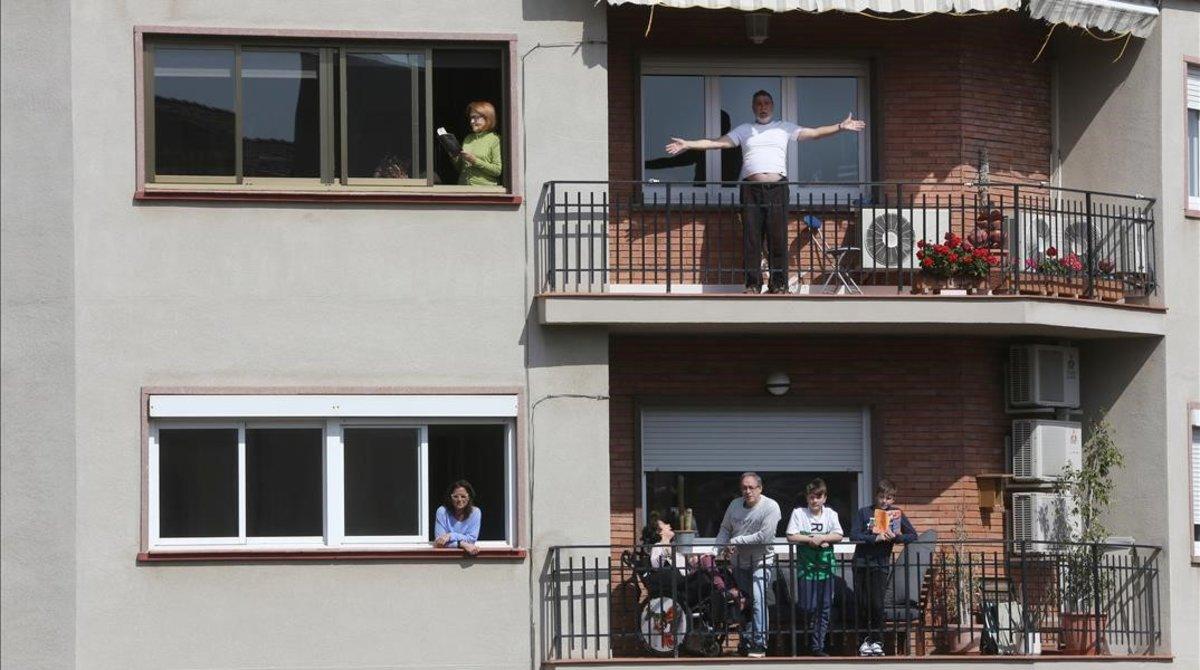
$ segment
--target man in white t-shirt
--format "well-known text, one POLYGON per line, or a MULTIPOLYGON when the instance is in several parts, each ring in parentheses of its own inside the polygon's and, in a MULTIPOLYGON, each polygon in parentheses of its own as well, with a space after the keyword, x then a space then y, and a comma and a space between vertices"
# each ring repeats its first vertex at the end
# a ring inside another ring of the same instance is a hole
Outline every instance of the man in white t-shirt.
POLYGON ((861 132, 866 125, 863 121, 854 119, 852 114, 838 124, 808 129, 789 122, 773 120, 774 103, 770 93, 759 89, 751 99, 756 123, 739 125, 718 139, 688 140, 674 137, 664 150, 672 156, 687 150, 717 150, 742 146, 743 162, 739 179, 745 182, 741 188, 741 201, 743 206, 745 281, 745 293, 759 293, 761 289, 761 273, 759 266, 762 255, 762 236, 767 234, 770 271, 769 292, 774 293, 787 293, 787 255, 786 210, 788 199, 786 164, 787 144, 789 140, 803 141, 822 138, 844 131, 861 132))

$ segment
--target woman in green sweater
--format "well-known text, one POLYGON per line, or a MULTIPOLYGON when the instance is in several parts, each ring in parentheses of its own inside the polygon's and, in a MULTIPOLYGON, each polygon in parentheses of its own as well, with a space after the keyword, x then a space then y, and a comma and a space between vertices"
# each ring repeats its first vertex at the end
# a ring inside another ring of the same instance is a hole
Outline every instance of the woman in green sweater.
POLYGON ((462 185, 481 186, 499 186, 502 169, 501 144, 500 137, 493 129, 496 123, 496 114, 493 104, 485 101, 476 101, 469 104, 467 108, 468 121, 472 132, 465 137, 462 146, 462 151, 455 162, 460 172, 458 183, 462 185))

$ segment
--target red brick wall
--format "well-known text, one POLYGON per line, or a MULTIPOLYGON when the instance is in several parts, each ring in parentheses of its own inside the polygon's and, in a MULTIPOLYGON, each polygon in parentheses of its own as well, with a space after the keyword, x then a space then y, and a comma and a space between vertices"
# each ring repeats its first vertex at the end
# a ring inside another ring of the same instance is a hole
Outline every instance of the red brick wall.
MULTIPOLYGON (((836 12, 818 15, 795 12, 771 15, 769 40, 757 47, 746 39, 743 13, 732 11, 655 9, 649 37, 644 35, 651 15, 646 7, 614 7, 608 14, 610 179, 620 181, 640 178, 638 59, 643 54, 700 54, 712 60, 726 56, 774 58, 814 57, 868 59, 873 63, 871 145, 877 169, 871 180, 921 182, 921 187, 905 187, 903 199, 931 195, 956 196, 954 201, 927 202, 929 206, 952 207, 953 229, 964 236, 974 229, 973 191, 962 184, 977 177, 981 149, 987 149, 992 178, 1033 184, 1050 178, 1050 80, 1047 62, 1031 63, 1046 33, 1043 25, 1011 14, 971 17, 934 16, 912 21, 895 22, 836 12)), ((648 274, 637 271, 641 266, 664 267, 670 234, 674 283, 741 284, 743 278, 731 269, 745 267, 735 206, 719 213, 679 211, 652 214, 617 207, 610 212, 610 267, 618 271, 609 278, 614 283, 664 283, 665 273, 648 274), (719 274, 692 272, 689 268, 723 268, 731 271, 719 274)), ((821 283, 829 268, 829 258, 810 249, 809 236, 793 216, 788 235, 792 270, 800 270, 801 283, 821 283)), ((858 244, 858 223, 842 201, 839 214, 819 213, 830 225, 822 233, 826 246, 858 244)), ((859 276, 862 283, 895 283, 895 277, 859 276)), ((612 188, 614 204, 627 197, 628 187, 612 188)), ((1010 191, 997 190, 1006 203, 1010 191)))
POLYGON ((986 514, 979 509, 975 474, 1003 472, 1004 439, 1010 424, 1003 407, 1003 369, 1007 343, 996 339, 934 338, 723 336, 614 336, 610 344, 610 416, 611 542, 627 545, 633 541, 641 519, 636 433, 638 399, 665 398, 714 402, 751 399, 767 403, 794 403, 817 398, 823 403, 871 407, 874 475, 891 477, 901 489, 898 501, 918 529, 937 528, 940 538, 950 538, 960 513, 971 538, 1003 538, 1003 514, 1000 508, 986 514), (782 369, 791 377, 791 393, 777 400, 763 388, 767 373, 782 369))
POLYGON ((873 147, 879 166, 878 180, 917 180, 954 185, 975 175, 979 149, 988 148, 993 177, 1036 182, 1049 178, 1050 78, 1047 61, 1032 62, 1045 35, 1044 25, 1010 13, 977 17, 933 16, 911 21, 895 22, 836 12, 819 15, 793 12, 771 15, 769 40, 757 47, 747 40, 742 12, 656 8, 649 36, 644 36, 650 14, 648 7, 612 7, 608 13, 610 179, 627 180, 638 177, 637 60, 642 53, 701 54, 708 59, 728 56, 869 58, 876 66, 873 83, 875 140, 873 147))

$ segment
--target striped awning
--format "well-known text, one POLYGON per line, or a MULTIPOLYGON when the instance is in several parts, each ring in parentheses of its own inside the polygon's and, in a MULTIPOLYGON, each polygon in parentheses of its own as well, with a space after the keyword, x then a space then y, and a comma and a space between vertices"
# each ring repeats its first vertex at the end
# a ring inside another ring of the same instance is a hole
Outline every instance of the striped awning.
POLYGON ((1021 4, 1021 0, 608 0, 609 5, 658 5, 675 8, 733 9, 745 11, 769 10, 777 12, 796 11, 821 12, 830 11, 857 12, 870 11, 883 14, 904 12, 916 14, 935 13, 965 13, 974 11, 985 12, 1005 10, 1017 11, 1021 4))
POLYGON ((1151 33, 1159 12, 1156 0, 1029 0, 1029 10, 1032 18, 1044 20, 1054 24, 1063 23, 1074 27, 1091 28, 1118 34, 1131 33, 1138 38, 1145 38, 1151 33))

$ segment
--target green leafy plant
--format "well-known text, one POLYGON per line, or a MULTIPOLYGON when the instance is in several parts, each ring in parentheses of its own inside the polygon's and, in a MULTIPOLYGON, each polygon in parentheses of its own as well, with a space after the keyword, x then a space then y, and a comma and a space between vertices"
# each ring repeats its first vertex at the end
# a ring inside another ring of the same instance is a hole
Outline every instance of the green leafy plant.
POLYGON ((1090 424, 1090 433, 1083 446, 1081 467, 1075 468, 1069 463, 1063 468, 1060 486, 1068 496, 1070 508, 1079 525, 1072 537, 1073 543, 1066 553, 1063 586, 1064 607, 1073 612, 1086 611, 1109 586, 1110 576, 1099 569, 1103 546, 1109 534, 1103 518, 1111 503, 1115 488, 1114 473, 1124 465, 1124 457, 1114 437, 1111 425, 1105 419, 1090 424))

